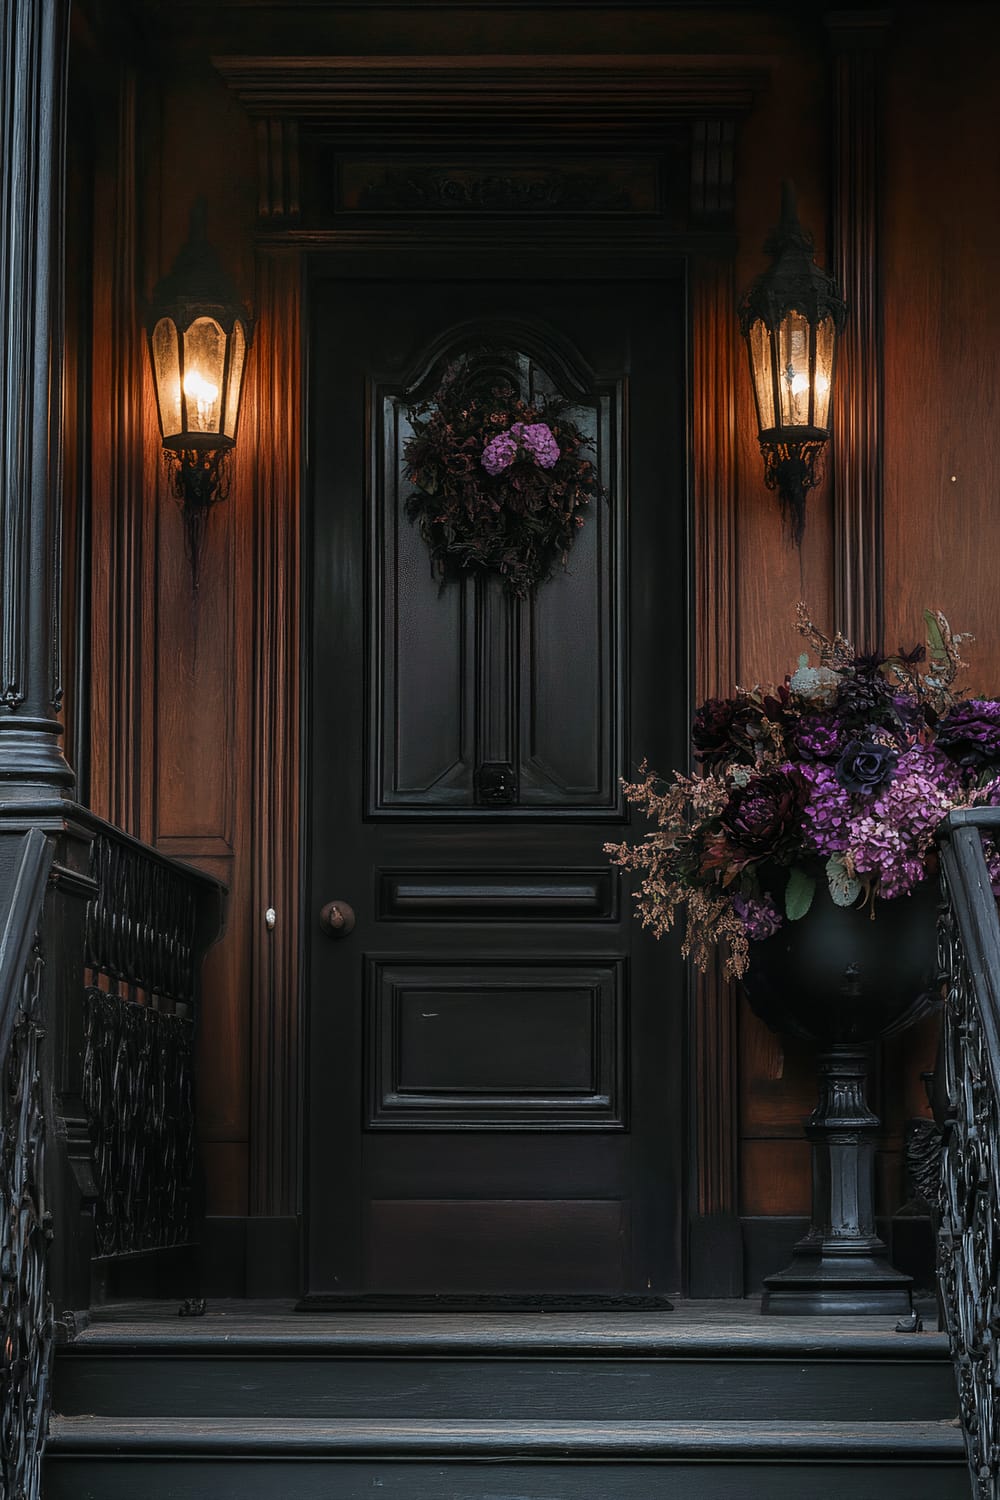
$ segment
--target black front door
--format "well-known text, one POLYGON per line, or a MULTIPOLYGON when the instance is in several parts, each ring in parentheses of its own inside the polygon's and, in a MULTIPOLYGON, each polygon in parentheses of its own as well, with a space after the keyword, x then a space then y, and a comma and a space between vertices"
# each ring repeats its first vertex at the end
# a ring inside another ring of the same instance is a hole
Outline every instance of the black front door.
POLYGON ((370 1292, 504 1294, 670 1292, 681 1286, 685 1084, 685 983, 676 949, 643 935, 603 848, 628 822, 618 779, 645 753, 658 766, 677 764, 686 740, 688 658, 682 294, 677 281, 319 279, 311 297, 310 520, 305 554, 311 574, 306 891, 310 980, 307 1095, 307 1290, 314 1294, 370 1292), (593 440, 606 496, 592 504, 566 564, 526 602, 511 597, 497 577, 468 575, 441 583, 404 505, 409 488, 402 456, 412 403, 432 395, 448 363, 468 349, 495 349, 524 391, 560 393, 593 440), (325 935, 317 916, 331 899, 350 903, 358 921, 349 936, 325 935))

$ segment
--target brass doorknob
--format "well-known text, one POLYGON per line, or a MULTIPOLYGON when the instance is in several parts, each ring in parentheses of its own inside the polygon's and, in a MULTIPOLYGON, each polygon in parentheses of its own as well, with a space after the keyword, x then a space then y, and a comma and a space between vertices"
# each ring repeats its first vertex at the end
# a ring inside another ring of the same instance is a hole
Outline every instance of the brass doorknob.
POLYGON ((330 901, 321 910, 319 919, 321 927, 331 937, 345 937, 354 929, 356 920, 354 911, 350 905, 343 901, 330 901))

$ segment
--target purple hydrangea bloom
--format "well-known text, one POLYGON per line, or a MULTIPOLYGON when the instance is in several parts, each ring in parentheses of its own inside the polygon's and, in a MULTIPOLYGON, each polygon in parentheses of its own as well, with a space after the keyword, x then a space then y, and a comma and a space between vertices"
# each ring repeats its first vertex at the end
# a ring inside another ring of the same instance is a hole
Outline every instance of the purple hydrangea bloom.
POLYGON ((847 847, 852 808, 851 794, 839 783, 835 770, 823 763, 804 763, 798 768, 807 788, 807 798, 802 815, 802 830, 805 847, 825 856, 843 852, 847 847))
POLYGON ((925 856, 932 842, 936 828, 951 806, 953 799, 947 788, 939 784, 934 751, 924 747, 916 747, 901 758, 896 779, 875 799, 870 812, 851 820, 848 854, 857 874, 874 876, 879 880, 879 894, 888 899, 908 893, 926 877, 925 856))
POLYGON ((482 459, 483 466, 489 474, 495 476, 513 464, 518 455, 518 441, 513 429, 509 429, 495 436, 484 448, 482 459))
POLYGON ((897 774, 903 777, 915 775, 928 779, 950 799, 958 799, 963 787, 963 772, 950 757, 932 745, 919 744, 913 746, 902 755, 898 763, 897 774))
POLYGON ((520 443, 540 467, 546 469, 552 469, 560 458, 560 448, 549 426, 545 423, 524 424, 516 423, 510 431, 517 433, 520 443))
POLYGON ((482 458, 483 466, 489 474, 495 476, 511 466, 518 458, 527 458, 545 470, 553 468, 561 456, 559 446, 548 424, 540 422, 528 424, 516 422, 511 427, 494 437, 484 448, 482 458))
POLYGON ((758 900, 737 895, 732 898, 732 908, 744 927, 748 938, 752 941, 762 941, 778 932, 783 922, 782 915, 769 896, 758 900))

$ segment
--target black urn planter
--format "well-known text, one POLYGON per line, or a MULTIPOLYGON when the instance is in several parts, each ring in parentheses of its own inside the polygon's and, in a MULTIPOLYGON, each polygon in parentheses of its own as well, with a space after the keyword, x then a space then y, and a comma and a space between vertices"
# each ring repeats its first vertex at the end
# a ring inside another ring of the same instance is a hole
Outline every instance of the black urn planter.
POLYGON ((742 982, 752 1009, 773 1031, 818 1043, 819 1099, 804 1128, 812 1147, 812 1220, 806 1236, 796 1244, 791 1265, 766 1279, 761 1312, 773 1314, 905 1315, 910 1311, 912 1280, 891 1266, 885 1244, 875 1232, 874 1153, 879 1121, 866 1101, 866 1080, 872 1043, 911 1024, 937 1004, 936 881, 927 880, 910 895, 878 903, 875 909, 835 907, 821 877, 811 909, 801 920, 786 923, 774 937, 750 946, 750 966, 742 982))

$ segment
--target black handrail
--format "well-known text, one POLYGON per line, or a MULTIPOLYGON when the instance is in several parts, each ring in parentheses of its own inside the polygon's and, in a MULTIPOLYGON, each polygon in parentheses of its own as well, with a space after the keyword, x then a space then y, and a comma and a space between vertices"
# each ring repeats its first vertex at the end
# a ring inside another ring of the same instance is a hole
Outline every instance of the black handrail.
POLYGON ((939 1208, 938 1255, 939 1283, 956 1375, 973 1494, 977 1500, 995 1500, 1000 1490, 1000 919, 983 841, 1000 850, 1000 808, 953 810, 939 831, 943 894, 940 928, 941 969, 946 982, 941 1051, 935 1086, 943 1130, 939 1208))
POLYGON ((53 1341, 53 1319, 47 1272, 48 1215, 45 1199, 45 1103, 39 1054, 45 1038, 41 976, 43 962, 38 936, 54 849, 53 840, 36 827, 0 842, 0 911, 4 916, 0 941, 0 1336, 3 1346, 4 1376, 0 1383, 0 1494, 35 1500, 40 1495, 42 1454, 48 1421, 47 1393, 53 1341))

